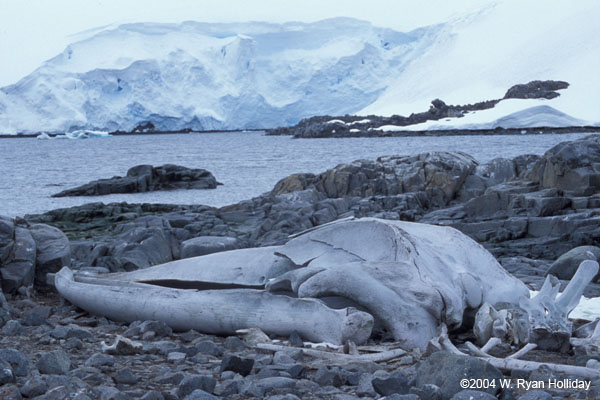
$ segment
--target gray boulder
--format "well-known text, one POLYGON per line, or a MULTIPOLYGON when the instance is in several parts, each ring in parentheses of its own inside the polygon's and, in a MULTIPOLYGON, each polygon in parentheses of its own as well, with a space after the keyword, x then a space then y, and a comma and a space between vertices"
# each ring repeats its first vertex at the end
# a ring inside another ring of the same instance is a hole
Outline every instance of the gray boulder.
POLYGON ((2 283, 2 289, 8 293, 14 293, 22 286, 31 286, 34 281, 36 258, 36 244, 29 230, 20 226, 15 226, 11 249, 8 258, 4 263, 0 262, 0 275, 2 283))
POLYGON ((34 224, 30 226, 29 230, 36 245, 35 284, 41 286, 46 286, 46 274, 58 272, 64 266, 71 267, 71 256, 69 240, 63 232, 57 228, 43 224, 34 224))
POLYGON ((63 375, 69 371, 71 364, 68 354, 61 350, 55 350, 43 354, 38 361, 37 367, 41 374, 63 375))
POLYGON ((187 240, 181 243, 180 258, 187 258, 209 254, 239 248, 239 239, 232 237, 204 236, 197 237, 187 240))
POLYGON ((186 375, 178 386, 177 390, 177 394, 180 398, 184 398, 196 390, 201 390, 210 393, 214 391, 216 384, 216 380, 212 376, 204 375, 186 375))
POLYGON ((535 163, 525 176, 529 179, 540 184, 543 188, 554 188, 572 193, 579 196, 588 196, 600 191, 600 135, 595 135, 573 141, 560 143, 546 152, 542 158, 535 163))
MULTIPOLYGON (((496 380, 497 383, 503 378, 503 374, 495 367, 481 359, 444 352, 436 352, 419 365, 416 376, 416 386, 421 387, 427 384, 432 384, 438 386, 441 390, 443 400, 449 400, 456 394, 463 390, 460 385, 460 380, 466 378, 496 380)), ((495 396, 500 386, 496 384, 496 388, 491 387, 483 390, 483 391, 495 396)))
POLYGON ((131 271, 171 261, 179 256, 179 243, 174 234, 172 227, 166 219, 156 216, 148 216, 139 218, 132 222, 120 225, 114 231, 119 234, 111 242, 107 244, 101 256, 95 257, 95 265, 108 268, 112 272, 131 271))
POLYGON ((0 331, 1 334, 5 336, 17 336, 22 335, 25 333, 24 329, 18 321, 14 320, 10 320, 4 325, 0 331))
POLYGON ((579 246, 562 255, 551 265, 546 274, 547 275, 553 275, 562 280, 571 280, 579 266, 583 261, 588 260, 598 261, 600 258, 600 248, 595 246, 579 246))
POLYGON ((0 360, 8 362, 10 364, 13 371, 16 376, 25 376, 29 373, 30 365, 27 356, 20 351, 15 349, 0 349, 0 360))
POLYGON ((475 170, 475 175, 483 177, 486 181, 487 186, 492 186, 497 184, 506 182, 516 177, 517 173, 515 162, 512 160, 501 158, 496 158, 487 163, 477 166, 475 170))

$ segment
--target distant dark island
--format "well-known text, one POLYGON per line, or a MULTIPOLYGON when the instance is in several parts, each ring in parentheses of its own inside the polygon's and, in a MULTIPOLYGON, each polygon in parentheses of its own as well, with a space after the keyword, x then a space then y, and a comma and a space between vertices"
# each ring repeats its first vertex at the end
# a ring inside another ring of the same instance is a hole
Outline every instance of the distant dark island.
POLYGON ((69 189, 53 195, 53 197, 82 196, 90 196, 105 195, 113 193, 135 193, 162 190, 187 189, 213 189, 222 184, 217 181, 210 171, 202 169, 192 169, 181 166, 170 164, 166 164, 158 167, 154 167, 150 165, 139 165, 129 169, 125 177, 117 176, 107 179, 95 180, 81 186, 69 189))

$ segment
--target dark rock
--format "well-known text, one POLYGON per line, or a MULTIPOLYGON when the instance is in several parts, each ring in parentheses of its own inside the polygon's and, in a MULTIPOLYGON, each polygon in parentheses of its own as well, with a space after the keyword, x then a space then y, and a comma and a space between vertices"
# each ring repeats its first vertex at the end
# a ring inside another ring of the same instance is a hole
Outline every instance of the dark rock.
POLYGON ((373 387, 376 392, 381 395, 386 396, 396 393, 401 394, 405 394, 409 393, 410 386, 407 378, 401 371, 396 371, 384 378, 373 378, 372 383, 373 387))
POLYGON ((183 373, 179 372, 175 373, 167 373, 157 377, 155 382, 162 384, 175 385, 179 385, 184 378, 184 377, 183 373))
POLYGON ((578 196, 588 196, 598 192, 600 188, 600 172, 597 168, 600 162, 600 136, 595 135, 573 141, 560 143, 546 152, 542 158, 535 163, 525 176, 545 188, 554 188, 572 193, 578 196))
POLYGON ((203 340, 195 344, 195 346, 199 353, 218 357, 222 355, 222 351, 219 346, 212 341, 210 340, 203 340))
POLYGON ((159 392, 155 390, 151 390, 147 392, 141 397, 141 400, 163 400, 165 399, 163 395, 159 392))
POLYGON ((113 377, 114 382, 118 384, 135 385, 138 381, 138 379, 129 368, 123 368, 118 371, 113 377))
POLYGON ((39 396, 43 394, 47 391, 48 387, 46 383, 42 377, 35 375, 28 379, 20 390, 22 395, 28 398, 39 396))
POLYGON ((330 386, 339 387, 343 384, 343 380, 340 369, 336 367, 329 368, 325 366, 320 366, 316 372, 313 378, 315 382, 322 386, 330 386))
POLYGON ((58 339, 65 339, 70 328, 69 326, 60 325, 56 325, 50 334, 53 338, 58 339))
POLYGON ((302 339, 297 331, 293 331, 289 339, 290 345, 297 347, 304 347, 304 343, 302 339))
MULTIPOLYGON (((2 244, 4 241, 5 256, 0 259, 0 276, 1 288, 7 293, 14 293, 22 286, 27 287, 33 284, 35 276, 36 254, 36 243, 33 238, 30 231, 24 227, 18 226, 11 227, 13 235, 4 237, 0 237, 0 249, 2 249, 2 244)), ((13 222, 10 220, 4 220, 5 225, 13 222)))
POLYGON ((246 376, 250 374, 254 365, 254 359, 250 358, 241 358, 234 355, 226 355, 222 360, 220 368, 220 372, 227 371, 232 371, 241 375, 246 376))
POLYGON ((24 329, 18 321, 14 320, 10 320, 4 325, 0 331, 3 335, 8 336, 19 336, 24 334, 25 333, 24 329))
POLYGON ((0 360, 7 362, 11 365, 13 371, 16 376, 25 376, 28 374, 30 366, 27 357, 23 353, 18 350, 12 349, 0 349, 0 360))
POLYGON ((247 347, 247 346, 242 340, 235 336, 230 336, 225 339, 225 340, 223 344, 223 347, 227 350, 235 352, 244 351, 247 347))
MULTIPOLYGON (((426 384, 433 384, 439 387, 445 400, 449 399, 454 395, 462 390, 460 386, 460 380, 466 377, 474 379, 486 379, 498 381, 504 377, 499 370, 481 359, 466 356, 462 356, 444 352, 436 352, 419 364, 416 376, 416 386, 421 387, 426 384)), ((498 392, 498 388, 489 388, 484 391, 494 395, 498 392)))
POLYGON ((168 325, 161 321, 152 321, 148 320, 150 321, 145 321, 140 324, 139 328, 141 334, 151 331, 155 333, 157 337, 161 337, 170 336, 172 333, 172 329, 168 325))
POLYGON ((216 380, 210 376, 202 375, 187 375, 180 383, 177 390, 177 394, 181 399, 198 389, 211 393, 214 391, 216 384, 216 380))
POLYGON ((116 359, 111 355, 100 353, 95 353, 86 360, 84 364, 89 367, 93 367, 110 366, 114 365, 116 359))
POLYGON ((100 179, 75 188, 69 189, 53 195, 53 197, 78 196, 87 196, 104 195, 112 193, 135 193, 160 190, 187 189, 213 189, 220 185, 211 173, 202 169, 192 169, 171 164, 167 164, 159 167, 153 167, 149 165, 140 165, 130 168, 125 177, 121 177, 117 176, 109 179, 100 179))
POLYGON ((15 383, 16 379, 11 366, 8 362, 1 360, 0 361, 0 386, 10 383, 15 383))
POLYGON ((431 384, 426 384, 419 387, 411 387, 408 393, 414 394, 418 396, 424 400, 442 400, 442 394, 440 389, 438 386, 431 384))
POLYGON ((184 398, 184 400, 219 400, 219 398, 207 392, 200 389, 196 389, 191 393, 184 398))
POLYGON ((571 280, 579 266, 583 261, 588 260, 598 261, 600 258, 600 248, 595 246, 581 246, 575 248, 560 256, 550 267, 546 273, 553 275, 562 280, 571 280))
POLYGON ((25 314, 24 321, 23 320, 24 325, 31 326, 39 326, 47 323, 47 318, 49 318, 52 312, 52 308, 48 306, 37 306, 25 314))
POLYGON ((180 255, 181 258, 188 258, 230 250, 237 249, 240 245, 238 239, 233 237, 207 236, 200 236, 182 242, 181 246, 180 255))
POLYGON ((297 361, 289 355, 288 352, 284 351, 277 351, 273 356, 273 363, 276 364, 293 364, 297 361))
POLYGON ((289 393, 288 394, 284 394, 271 396, 267 399, 271 400, 299 400, 301 399, 297 396, 289 393))
POLYGON ((69 241, 63 232, 56 228, 48 225, 40 224, 34 224, 29 228, 31 235, 35 241, 37 250, 36 251, 35 282, 38 287, 42 287, 46 285, 46 275, 49 273, 56 273, 63 267, 67 267, 71 266, 71 257, 69 241))
POLYGON ((65 348, 71 350, 79 350, 83 349, 84 345, 82 341, 80 339, 76 338, 70 338, 68 339, 67 339, 64 345, 65 348))
POLYGON ((112 386, 101 386, 96 388, 100 393, 100 400, 129 400, 132 398, 126 394, 121 392, 116 388, 112 386))
POLYGON ((79 326, 74 324, 71 324, 66 326, 60 325, 55 326, 50 335, 57 339, 63 339, 76 338, 82 340, 89 340, 94 338, 93 334, 88 330, 79 326))
POLYGON ((362 373, 359 379, 358 386, 356 390, 357 395, 362 396, 376 397, 377 393, 374 389, 372 384, 373 376, 368 373, 362 373))
POLYGON ((385 400, 421 400, 422 398, 414 394, 407 394, 403 395, 397 394, 393 394, 385 397, 385 400))
POLYGON ((107 249, 108 256, 101 257, 96 260, 97 265, 106 266, 111 272, 128 271, 135 270, 171 261, 175 258, 174 250, 179 251, 179 245, 167 220, 157 217, 141 217, 130 223, 122 225, 115 231, 119 233, 107 249))
POLYGON ((48 386, 48 389, 51 389, 62 386, 64 387, 71 388, 74 386, 71 382, 70 378, 67 377, 62 375, 50 375, 46 377, 46 382, 48 386))
POLYGON ((236 394, 238 394, 242 385, 242 381, 231 378, 229 379, 224 379, 221 383, 217 384, 215 390, 215 394, 221 396, 230 396, 236 394))
POLYGON ((281 366, 282 371, 287 373, 291 378, 296 379, 302 379, 306 377, 306 374, 307 370, 305 366, 301 364, 291 364, 287 365, 281 366))
POLYGON ((268 393, 274 390, 279 389, 292 389, 296 387, 296 380, 294 379, 283 377, 271 377, 258 380, 255 385, 258 389, 264 393, 268 393))
POLYGON ((36 365, 41 374, 64 375, 69 371, 71 364, 69 357, 64 351, 60 350, 55 350, 42 354, 36 365))
POLYGON ((8 303, 5 298, 1 288, 0 289, 0 327, 2 327, 12 318, 9 304, 8 303))
POLYGON ((454 395, 450 400, 495 400, 496 397, 488 393, 480 391, 474 390, 462 390, 454 395))
POLYGON ((0 399, 5 400, 22 400, 22 397, 18 387, 12 384, 7 384, 0 386, 0 399))
POLYGON ((558 90, 569 88, 569 83, 562 81, 556 81, 550 80, 542 81, 537 80, 524 84, 518 84, 511 87, 505 94, 504 99, 514 98, 521 99, 535 99, 539 98, 550 99, 557 97, 561 94, 555 92, 558 90))

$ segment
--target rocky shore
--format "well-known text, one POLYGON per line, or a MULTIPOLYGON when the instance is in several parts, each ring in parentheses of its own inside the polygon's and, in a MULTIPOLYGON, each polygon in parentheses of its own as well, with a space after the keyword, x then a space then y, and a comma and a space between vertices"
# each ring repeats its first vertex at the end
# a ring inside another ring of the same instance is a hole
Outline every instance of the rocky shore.
MULTIPOLYGON (((460 393, 459 376, 501 377, 503 373, 475 358, 454 356, 446 353, 423 354, 414 352, 387 362, 336 363, 302 355, 300 338, 267 338, 256 335, 224 338, 192 332, 174 333, 160 323, 149 321, 124 325, 86 314, 60 301, 44 281, 45 274, 55 272, 63 265, 100 271, 129 271, 177 259, 231 249, 286 243, 289 235, 341 218, 367 216, 453 226, 485 246, 507 270, 534 289, 539 289, 548 271, 565 280, 570 279, 578 262, 586 258, 598 259, 600 231, 600 135, 556 145, 542 156, 527 155, 481 164, 465 153, 441 152, 363 160, 343 164, 319 174, 296 174, 279 181, 272 191, 252 199, 224 207, 96 203, 15 219, 0 219, 0 275, 7 300, 1 299, 0 380, 0 398, 159 399, 263 398, 278 399, 353 399, 357 398, 424 399, 500 398, 505 399, 597 398, 600 382, 593 382, 590 391, 545 389, 545 393, 520 389, 490 390, 490 395, 460 393), (132 354, 103 354, 101 340, 111 345, 119 334, 143 345, 132 354), (290 351, 269 352, 253 348, 256 341, 284 340, 290 351)), ((527 354, 527 359, 585 365, 589 356, 533 351, 527 354)), ((537 380, 570 378, 542 368, 533 372, 514 371, 507 377, 537 380)), ((600 284, 589 284, 585 296, 600 297, 600 284)), ((467 333, 455 333, 455 341, 470 339, 467 333)))
POLYGON ((104 195, 114 193, 135 193, 162 190, 187 189, 215 189, 217 185, 221 185, 210 172, 203 169, 192 169, 181 166, 170 164, 155 167, 148 165, 138 165, 129 169, 125 177, 117 176, 107 179, 103 179, 92 181, 84 185, 66 190, 53 195, 53 197, 80 196, 91 196, 104 195))

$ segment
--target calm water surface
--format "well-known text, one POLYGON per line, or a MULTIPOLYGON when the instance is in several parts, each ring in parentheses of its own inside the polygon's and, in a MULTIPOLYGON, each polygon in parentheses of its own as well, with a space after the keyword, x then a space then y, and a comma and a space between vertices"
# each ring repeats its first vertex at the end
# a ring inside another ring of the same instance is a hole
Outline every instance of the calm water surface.
POLYGON ((0 215, 17 216, 98 201, 107 202, 124 201, 138 203, 202 204, 220 206, 250 198, 270 190, 279 179, 298 172, 321 172, 338 164, 358 159, 372 159, 384 155, 408 155, 428 151, 442 151, 459 150, 470 154, 482 163, 497 157, 511 158, 524 153, 542 154, 555 144, 587 135, 583 133, 534 135, 372 138, 294 140, 289 137, 270 137, 258 132, 236 132, 232 133, 120 136, 103 139, 67 140, 0 139, 0 215), (185 190, 131 194, 119 194, 91 197, 51 198, 51 194, 97 179, 126 174, 127 169, 138 164, 161 165, 167 163, 179 164, 188 167, 208 169, 223 185, 214 190, 185 190))

